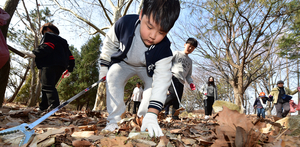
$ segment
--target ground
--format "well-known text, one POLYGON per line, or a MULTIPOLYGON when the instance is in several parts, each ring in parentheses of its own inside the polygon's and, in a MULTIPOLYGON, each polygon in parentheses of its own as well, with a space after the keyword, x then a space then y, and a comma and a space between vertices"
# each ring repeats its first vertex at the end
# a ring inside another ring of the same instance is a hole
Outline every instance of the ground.
MULTIPOLYGON (((34 127, 35 134, 31 138, 31 140, 22 146, 73 146, 77 147, 82 146, 98 146, 102 147, 117 146, 139 147, 146 146, 188 147, 209 146, 215 147, 226 146, 243 146, 247 147, 274 146, 286 146, 293 147, 300 146, 299 136, 300 132, 300 116, 292 116, 281 119, 274 116, 269 116, 265 119, 259 119, 254 115, 246 115, 229 109, 225 106, 224 109, 216 114, 208 120, 204 119, 203 111, 196 111, 189 113, 182 111, 179 116, 180 120, 172 120, 171 117, 164 117, 163 112, 159 115, 159 123, 165 135, 159 138, 150 138, 147 133, 140 131, 142 119, 135 117, 129 112, 124 113, 123 118, 119 125, 121 127, 114 132, 101 132, 106 123, 107 111, 100 112, 84 111, 71 111, 64 108, 48 118, 38 125, 34 127)), ((0 130, 5 130, 25 123, 30 124, 46 114, 38 112, 37 108, 29 107, 12 103, 6 103, 0 110, 0 130)), ((19 132, 8 134, 0 134, 0 146, 18 146, 24 134, 19 132)))

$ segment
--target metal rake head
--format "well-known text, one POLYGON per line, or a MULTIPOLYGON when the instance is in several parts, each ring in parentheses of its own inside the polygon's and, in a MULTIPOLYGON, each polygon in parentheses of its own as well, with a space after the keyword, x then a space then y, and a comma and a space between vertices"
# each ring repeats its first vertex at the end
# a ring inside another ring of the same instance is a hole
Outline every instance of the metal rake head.
POLYGON ((21 140, 19 144, 19 146, 21 146, 29 142, 32 136, 35 132, 33 129, 28 128, 28 124, 24 123, 20 125, 15 127, 0 131, 0 137, 3 136, 15 134, 19 132, 21 132, 25 135, 24 136, 21 140))

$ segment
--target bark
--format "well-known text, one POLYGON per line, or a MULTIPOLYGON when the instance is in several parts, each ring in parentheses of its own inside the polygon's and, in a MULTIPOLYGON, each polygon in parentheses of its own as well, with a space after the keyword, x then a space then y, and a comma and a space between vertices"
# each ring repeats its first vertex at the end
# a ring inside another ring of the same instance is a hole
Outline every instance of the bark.
MULTIPOLYGON (((30 67, 32 75, 30 90, 30 98, 28 102, 28 106, 35 106, 36 102, 35 100, 36 96, 35 90, 36 88, 36 80, 37 82, 35 67, 35 63, 36 62, 32 61, 30 67)), ((32 58, 31 60, 33 60, 32 58)))
POLYGON ((99 83, 97 91, 96 100, 94 106, 93 111, 100 111, 105 109, 106 105, 106 93, 105 82, 100 82, 102 83, 99 83))
POLYGON ((7 24, 3 26, 0 27, 1 30, 5 39, 7 37, 7 33, 9 25, 15 11, 17 6, 18 6, 19 0, 7 0, 5 3, 3 10, 7 12, 11 17, 7 22, 7 24))

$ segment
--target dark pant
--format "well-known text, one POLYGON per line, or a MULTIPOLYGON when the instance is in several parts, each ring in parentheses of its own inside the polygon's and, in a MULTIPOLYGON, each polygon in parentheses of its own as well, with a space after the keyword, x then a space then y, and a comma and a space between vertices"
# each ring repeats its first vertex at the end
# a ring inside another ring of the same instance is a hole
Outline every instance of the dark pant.
POLYGON ((139 107, 140 106, 140 102, 138 101, 134 101, 133 114, 137 114, 137 111, 136 111, 139 107))
POLYGON ((8 60, 4 66, 0 69, 0 108, 1 108, 4 101, 4 99, 6 88, 8 82, 10 67, 10 59, 8 59, 8 60))
POLYGON ((261 114, 264 119, 265 117, 265 109, 263 108, 257 108, 257 117, 260 117, 261 114))
POLYGON ((49 106, 51 106, 50 109, 52 109, 60 105, 58 93, 55 87, 56 84, 60 78, 65 69, 64 67, 58 66, 53 66, 51 67, 43 67, 41 73, 42 92, 42 100, 39 106, 41 111, 48 109, 49 106))
POLYGON ((212 110, 213 110, 212 106, 214 102, 214 97, 207 97, 206 101, 205 99, 204 101, 205 105, 205 115, 211 115, 212 114, 212 110))
MULTIPOLYGON (((169 105, 173 105, 173 109, 178 109, 179 107, 179 103, 177 98, 176 93, 174 89, 172 83, 171 85, 168 90, 169 90, 169 94, 170 93, 167 97, 165 104, 165 106, 169 105)), ((180 84, 180 82, 176 77, 172 76, 172 79, 178 95, 180 102, 183 94, 184 86, 181 82, 180 84)))
POLYGON ((169 113, 169 109, 170 105, 165 105, 165 109, 164 107, 165 112, 165 116, 167 116, 169 113))
POLYGON ((275 104, 276 111, 277 113, 277 117, 283 118, 286 117, 290 110, 290 106, 289 102, 285 102, 283 103, 279 103, 275 104))

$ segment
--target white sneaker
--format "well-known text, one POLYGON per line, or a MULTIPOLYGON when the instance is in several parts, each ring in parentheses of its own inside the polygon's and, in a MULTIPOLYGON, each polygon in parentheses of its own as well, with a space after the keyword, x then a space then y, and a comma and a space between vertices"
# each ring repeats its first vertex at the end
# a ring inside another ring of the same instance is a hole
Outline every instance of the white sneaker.
POLYGON ((111 124, 109 124, 103 129, 101 130, 103 131, 105 131, 108 132, 106 131, 111 132, 116 131, 114 130, 119 128, 119 126, 115 123, 111 124))
POLYGON ((205 115, 205 118, 203 119, 209 119, 210 118, 209 115, 205 115))

